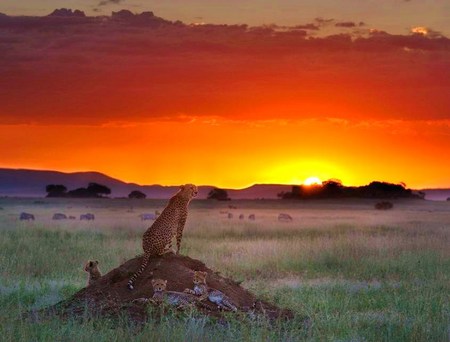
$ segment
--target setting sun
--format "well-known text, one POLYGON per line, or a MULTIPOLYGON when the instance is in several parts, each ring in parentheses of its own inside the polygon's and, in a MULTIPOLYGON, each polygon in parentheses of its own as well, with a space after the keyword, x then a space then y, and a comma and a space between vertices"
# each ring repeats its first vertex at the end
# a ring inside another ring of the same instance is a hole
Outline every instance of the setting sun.
POLYGON ((306 185, 318 185, 322 184, 321 180, 317 177, 310 177, 306 179, 303 184, 306 185))

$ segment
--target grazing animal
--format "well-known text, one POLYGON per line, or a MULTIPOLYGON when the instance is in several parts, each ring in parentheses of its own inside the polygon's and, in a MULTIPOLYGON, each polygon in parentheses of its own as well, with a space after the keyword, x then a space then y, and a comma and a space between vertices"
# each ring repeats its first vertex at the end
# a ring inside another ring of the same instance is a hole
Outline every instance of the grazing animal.
POLYGON ((151 213, 145 213, 140 215, 139 215, 141 219, 141 221, 152 220, 156 220, 156 215, 155 215, 151 213))
POLYGON ((280 213, 278 217, 278 220, 284 222, 290 222, 294 219, 288 214, 282 213, 280 213))
POLYGON ((232 213, 228 213, 227 217, 229 218, 227 219, 232 219, 233 218, 233 214, 232 213))
POLYGON ((30 221, 30 220, 34 221, 35 219, 34 215, 29 213, 24 212, 23 211, 20 215, 19 219, 21 220, 25 220, 30 221))
POLYGON ((86 213, 88 214, 81 214, 80 216, 80 220, 86 220, 90 221, 91 220, 95 220, 95 215, 91 213, 86 213))
POLYGON ((71 220, 75 220, 77 218, 74 216, 69 216, 68 218, 71 220))
POLYGON ((216 304, 220 309, 231 310, 235 312, 237 311, 237 307, 233 304, 229 297, 228 297, 223 293, 221 291, 210 288, 207 286, 206 281, 207 272, 198 271, 194 271, 193 281, 194 285, 194 289, 193 290, 185 288, 184 292, 186 293, 198 296, 201 301, 207 298, 212 302, 216 304))
POLYGON ((130 279, 128 283, 128 288, 132 290, 135 281, 145 269, 151 256, 160 255, 171 251, 172 247, 172 239, 176 235, 177 245, 176 253, 179 254, 183 232, 188 213, 188 206, 191 200, 198 194, 198 190, 196 186, 192 184, 187 184, 180 187, 180 189, 169 201, 166 207, 144 234, 142 243, 144 255, 141 267, 130 279))
POLYGON ((250 214, 248 218, 249 220, 253 220, 254 221, 256 219, 255 214, 250 214))
POLYGON ((244 215, 245 214, 240 214, 239 217, 240 220, 243 220, 245 218, 244 215))
POLYGON ((54 220, 66 220, 67 218, 68 217, 64 214, 60 213, 55 213, 52 218, 54 220))
POLYGON ((175 306, 178 308, 182 308, 194 303, 198 302, 198 298, 190 294, 185 293, 181 292, 169 291, 166 290, 167 284, 167 280, 157 279, 153 279, 152 282, 154 293, 151 301, 158 304, 164 302, 168 303, 170 305, 175 306))
POLYGON ((99 262, 97 261, 88 260, 85 265, 84 268, 84 272, 85 270, 88 274, 88 281, 87 286, 93 285, 94 284, 99 280, 102 275, 98 266, 99 262))

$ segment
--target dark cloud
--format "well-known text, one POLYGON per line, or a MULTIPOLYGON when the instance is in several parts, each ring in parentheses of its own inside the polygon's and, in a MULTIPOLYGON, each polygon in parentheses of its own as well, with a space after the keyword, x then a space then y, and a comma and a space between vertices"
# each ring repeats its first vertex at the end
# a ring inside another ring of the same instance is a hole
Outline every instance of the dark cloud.
POLYGON ((112 4, 119 4, 125 1, 126 0, 101 0, 98 4, 98 6, 106 6, 112 4))
POLYGON ((298 116, 302 117, 327 115, 331 112, 335 118, 350 112, 378 117, 411 118, 448 118, 450 83, 450 39, 417 34, 399 35, 373 31, 368 37, 356 38, 350 34, 308 38, 306 30, 282 30, 278 27, 249 28, 245 25, 208 25, 192 26, 166 20, 148 13, 115 17, 43 18, 11 17, 0 21, 0 89, 6 90, 0 93, 0 123, 34 122, 39 123, 104 123, 112 121, 128 120, 137 122, 178 115, 233 117, 243 115, 251 119, 268 119, 298 116))
POLYGON ((291 28, 295 29, 312 30, 318 30, 321 28, 316 24, 312 23, 308 23, 308 24, 301 25, 297 25, 291 28))
POLYGON ((349 22, 339 22, 335 23, 335 26, 338 27, 348 28, 352 28, 357 26, 356 23, 348 21, 349 22))

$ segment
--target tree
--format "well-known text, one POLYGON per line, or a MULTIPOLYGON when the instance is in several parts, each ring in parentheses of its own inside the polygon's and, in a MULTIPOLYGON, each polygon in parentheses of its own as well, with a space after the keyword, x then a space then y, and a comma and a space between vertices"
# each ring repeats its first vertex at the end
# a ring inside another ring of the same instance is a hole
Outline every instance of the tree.
POLYGON ((107 195, 111 194, 111 190, 107 187, 103 185, 96 183, 92 183, 94 182, 88 184, 87 191, 95 195, 94 197, 101 197, 102 194, 107 195))
POLYGON ((67 195, 67 189, 64 185, 58 184, 59 185, 52 184, 50 184, 46 186, 47 197, 63 197, 67 195))
POLYGON ((129 193, 128 198, 133 199, 145 199, 147 195, 142 192, 137 190, 135 190, 129 193))
POLYGON ((230 200, 230 199, 226 190, 217 188, 213 188, 208 194, 207 199, 215 199, 221 201, 225 201, 230 200))

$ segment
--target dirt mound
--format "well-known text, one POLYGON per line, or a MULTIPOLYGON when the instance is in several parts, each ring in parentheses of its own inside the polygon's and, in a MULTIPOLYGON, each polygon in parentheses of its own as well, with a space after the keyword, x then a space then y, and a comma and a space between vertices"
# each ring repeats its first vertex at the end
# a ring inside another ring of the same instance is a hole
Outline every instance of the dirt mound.
MULTIPOLYGON (((134 291, 130 291, 127 287, 128 280, 141 265, 142 257, 137 257, 130 260, 101 277, 97 283, 81 290, 68 299, 37 313, 33 313, 34 318, 50 315, 55 315, 65 318, 82 318, 87 316, 94 317, 108 317, 126 314, 133 320, 137 322, 143 322, 147 320, 148 311, 145 304, 133 300, 144 297, 149 298, 153 296, 152 279, 160 278, 168 281, 167 286, 168 290, 182 292, 186 288, 192 288, 193 271, 197 270, 207 272, 207 281, 209 286, 225 293, 238 308, 240 312, 246 312, 252 315, 263 315, 270 319, 289 319, 293 317, 293 313, 288 310, 279 308, 271 304, 259 300, 251 293, 232 280, 221 276, 207 267, 200 261, 184 256, 180 256, 170 253, 163 256, 150 259, 149 265, 136 282, 134 291)), ((205 314, 220 317, 223 313, 212 303, 206 300, 203 305, 198 305, 198 310, 205 314)))

